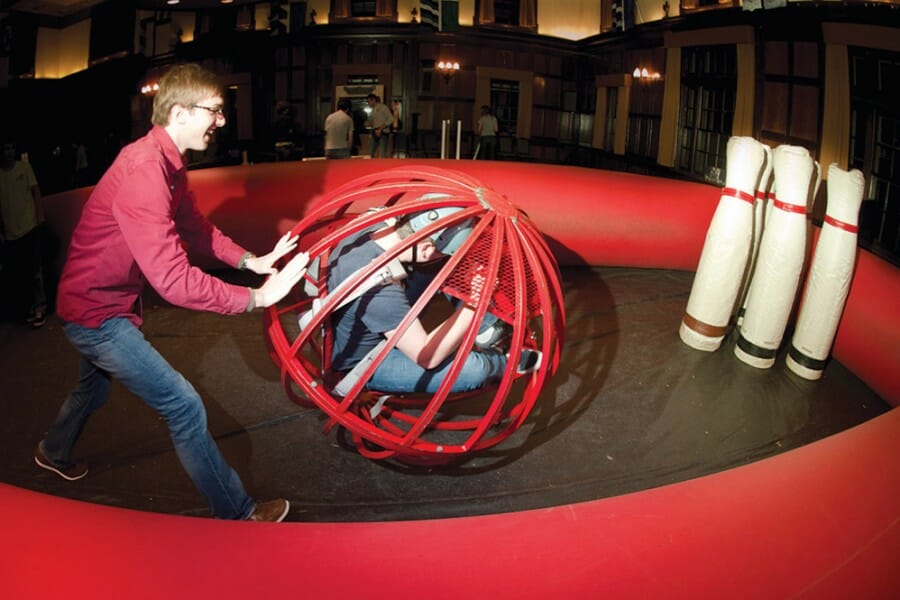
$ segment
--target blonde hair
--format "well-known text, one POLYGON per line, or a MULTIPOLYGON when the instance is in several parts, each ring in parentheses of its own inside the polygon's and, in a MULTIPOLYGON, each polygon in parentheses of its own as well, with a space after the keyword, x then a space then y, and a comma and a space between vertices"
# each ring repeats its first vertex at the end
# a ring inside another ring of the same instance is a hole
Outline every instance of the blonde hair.
POLYGON ((196 64, 189 63, 176 65, 163 75, 159 82, 159 89, 154 99, 152 121, 153 125, 167 126, 169 122, 169 115, 173 106, 178 105, 188 108, 207 97, 222 94, 222 88, 216 76, 211 72, 196 64))

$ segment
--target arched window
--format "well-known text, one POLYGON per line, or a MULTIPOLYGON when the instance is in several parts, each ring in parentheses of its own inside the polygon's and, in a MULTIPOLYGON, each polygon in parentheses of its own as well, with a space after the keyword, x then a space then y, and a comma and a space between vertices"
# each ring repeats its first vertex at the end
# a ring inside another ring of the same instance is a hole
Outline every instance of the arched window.
POLYGON ((495 19, 495 23, 505 25, 519 26, 519 14, 520 4, 519 0, 495 0, 494 5, 495 19))
POLYGON ((357 19, 372 19, 396 22, 398 13, 397 8, 397 0, 331 0, 331 4, 329 16, 329 22, 342 21, 357 19))
POLYGON ((537 0, 476 0, 476 24, 481 25, 494 25, 512 27, 517 27, 533 31, 537 31, 537 0))
POLYGON ((736 51, 733 45, 684 47, 682 51, 681 95, 676 169, 704 178, 715 185, 724 185, 725 152, 727 142, 732 133, 736 91, 736 51))
POLYGON ((351 14, 352 17, 372 17, 376 16, 376 0, 351 0, 350 4, 351 14))

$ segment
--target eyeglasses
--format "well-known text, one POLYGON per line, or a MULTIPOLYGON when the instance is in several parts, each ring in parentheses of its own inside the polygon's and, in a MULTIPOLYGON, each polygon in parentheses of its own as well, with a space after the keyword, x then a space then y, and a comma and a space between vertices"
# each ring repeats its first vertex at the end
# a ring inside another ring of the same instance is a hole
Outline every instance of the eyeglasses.
POLYGON ((221 106, 217 107, 209 107, 201 105, 193 104, 195 105, 191 105, 191 108, 197 108, 202 109, 208 112, 215 117, 224 116, 223 108, 225 108, 221 106))

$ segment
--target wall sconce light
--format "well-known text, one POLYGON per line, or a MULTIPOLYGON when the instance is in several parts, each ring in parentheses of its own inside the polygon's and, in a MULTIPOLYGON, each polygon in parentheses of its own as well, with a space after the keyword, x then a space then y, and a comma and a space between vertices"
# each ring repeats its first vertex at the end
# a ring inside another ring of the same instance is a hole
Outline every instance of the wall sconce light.
POLYGON ((636 67, 632 74, 634 79, 642 80, 646 81, 659 80, 661 79, 661 74, 657 72, 649 72, 645 66, 644 68, 636 67))
POLYGON ((141 91, 142 94, 147 95, 153 94, 157 92, 159 88, 159 84, 155 82, 151 84, 146 84, 142 86, 141 91))
POLYGON ((444 61, 442 60, 438 62, 437 67, 438 72, 444 77, 445 81, 449 84, 450 79, 460 70, 460 63, 453 61, 444 61))

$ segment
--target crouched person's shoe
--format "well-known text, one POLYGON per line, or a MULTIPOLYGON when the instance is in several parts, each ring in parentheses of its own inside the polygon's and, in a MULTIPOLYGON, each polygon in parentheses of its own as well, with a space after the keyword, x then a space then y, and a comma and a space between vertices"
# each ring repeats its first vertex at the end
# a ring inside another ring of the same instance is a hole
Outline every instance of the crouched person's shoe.
POLYGON ((84 477, 88 472, 88 466, 83 462, 66 462, 62 463, 51 461, 45 456, 39 444, 35 452, 34 459, 35 463, 40 467, 54 473, 67 480, 72 481, 78 480, 84 477))
POLYGON ((498 319, 497 321, 478 333, 476 337, 475 344, 479 349, 495 348, 508 349, 510 336, 513 328, 508 324, 498 319))
POLYGON ((285 518, 288 513, 290 506, 288 501, 284 499, 277 499, 270 501, 261 503, 257 503, 252 513, 245 519, 249 521, 272 522, 280 522, 285 518))
POLYGON ((520 375, 531 373, 540 369, 542 362, 542 352, 527 348, 522 350, 520 360, 516 372, 520 375))

